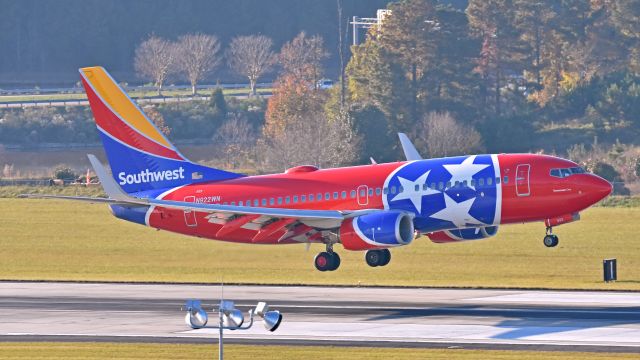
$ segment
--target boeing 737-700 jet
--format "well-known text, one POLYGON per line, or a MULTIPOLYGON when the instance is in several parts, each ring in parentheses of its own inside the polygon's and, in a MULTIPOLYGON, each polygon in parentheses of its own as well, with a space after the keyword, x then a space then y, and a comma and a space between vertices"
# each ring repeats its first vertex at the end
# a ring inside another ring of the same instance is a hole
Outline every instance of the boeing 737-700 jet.
POLYGON ((115 217, 139 224, 192 236, 239 243, 272 244, 323 243, 327 249, 315 256, 315 267, 321 271, 337 270, 341 257, 334 251, 337 243, 345 249, 366 251, 365 260, 369 266, 384 266, 390 262, 390 248, 409 245, 420 233, 439 243, 483 239, 495 235, 499 225, 542 221, 546 228, 543 244, 551 248, 558 244, 558 237, 552 233, 552 227, 580 219, 578 213, 611 194, 611 183, 587 172, 574 162, 552 156, 529 154, 494 154, 422 159, 407 137, 400 133, 400 139, 408 161, 328 169, 319 169, 311 164, 293 167, 280 174, 249 176, 198 165, 186 159, 154 125, 102 67, 81 68, 80 74, 111 169, 111 176, 94 155, 89 158, 109 198, 63 197, 70 199, 108 203, 115 217))

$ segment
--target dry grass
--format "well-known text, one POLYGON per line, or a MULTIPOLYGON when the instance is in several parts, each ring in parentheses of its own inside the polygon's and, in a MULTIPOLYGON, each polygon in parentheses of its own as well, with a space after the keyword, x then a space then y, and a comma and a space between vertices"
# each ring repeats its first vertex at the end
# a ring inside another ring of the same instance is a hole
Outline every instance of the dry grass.
POLYGON ((594 208, 584 212, 582 221, 556 228, 561 242, 557 248, 547 249, 542 244, 543 224, 502 226, 497 237, 481 241, 453 244, 433 244, 425 238, 418 239, 411 245, 393 250, 393 260, 385 268, 371 268, 365 265, 362 252, 349 252, 338 248, 343 261, 340 270, 321 274, 313 268, 312 261, 320 246, 313 246, 309 252, 301 245, 280 246, 235 244, 193 238, 152 229, 115 219, 105 206, 52 200, 0 199, 0 279, 129 281, 219 282, 223 278, 226 283, 259 283, 438 286, 608 289, 640 289, 640 244, 638 238, 640 208, 594 208), (602 258, 618 257, 620 282, 608 284, 602 282, 602 258))
MULTIPOLYGON (((293 359, 337 360, 342 359, 354 360, 363 359, 424 359, 447 360, 488 359, 508 360, 549 359, 575 360, 592 359, 637 359, 637 354, 558 352, 504 351, 469 350, 455 349, 407 349, 385 348, 327 347, 225 345, 225 355, 232 359, 278 359, 282 360, 293 359)), ((0 343, 0 359, 24 359, 146 359, 160 360, 165 359, 208 359, 217 358, 217 345, 209 345, 159 344, 87 343, 0 343)))

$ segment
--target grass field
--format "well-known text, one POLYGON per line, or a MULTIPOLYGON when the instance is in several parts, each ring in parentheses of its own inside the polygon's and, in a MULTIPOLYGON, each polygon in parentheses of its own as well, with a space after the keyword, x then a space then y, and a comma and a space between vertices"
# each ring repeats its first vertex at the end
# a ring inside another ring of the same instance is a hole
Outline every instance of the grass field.
POLYGON ((304 245, 263 246, 227 243, 188 237, 152 229, 115 219, 106 206, 54 200, 0 199, 0 279, 210 282, 247 283, 375 285, 608 289, 640 289, 640 241, 638 237, 640 208, 592 208, 584 213, 581 222, 557 227, 561 245, 550 250, 542 245, 543 224, 502 226, 497 237, 481 241, 453 244, 433 244, 425 238, 418 239, 411 245, 393 250, 393 259, 386 268, 370 268, 365 264, 362 252, 349 252, 337 247, 343 261, 339 271, 322 273, 316 271, 312 265, 313 257, 322 247, 314 245, 307 252, 304 245), (602 258, 614 257, 618 259, 619 282, 607 284, 602 283, 602 258))
MULTIPOLYGON (((245 359, 277 359, 281 360, 296 359, 335 360, 382 359, 418 359, 451 360, 490 359, 505 360, 550 360, 554 359, 571 360, 594 359, 637 359, 637 354, 558 352, 500 351, 449 349, 408 349, 386 348, 325 347, 261 346, 226 345, 224 349, 226 358, 238 360, 245 359)), ((5 359, 106 359, 151 359, 155 360, 170 359, 208 359, 217 358, 217 345, 146 344, 79 343, 0 343, 0 358, 5 359)))

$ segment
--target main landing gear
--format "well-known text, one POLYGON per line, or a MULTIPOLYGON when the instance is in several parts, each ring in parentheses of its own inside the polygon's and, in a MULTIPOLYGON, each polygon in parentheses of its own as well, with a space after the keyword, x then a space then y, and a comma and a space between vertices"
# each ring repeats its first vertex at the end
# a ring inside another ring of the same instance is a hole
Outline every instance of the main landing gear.
POLYGON ((317 254, 314 260, 314 264, 317 270, 322 271, 335 271, 340 265, 341 260, 338 254, 333 251, 331 244, 327 244, 327 249, 325 252, 321 252, 317 254))
POLYGON ((558 236, 553 234, 552 232, 552 228, 551 227, 547 227, 546 231, 546 235, 543 240, 544 245, 547 247, 554 247, 558 245, 559 241, 558 236))
POLYGON ((365 255, 365 259, 368 265, 372 267, 383 266, 387 265, 390 261, 391 257, 391 252, 387 249, 381 249, 377 250, 368 250, 365 255))

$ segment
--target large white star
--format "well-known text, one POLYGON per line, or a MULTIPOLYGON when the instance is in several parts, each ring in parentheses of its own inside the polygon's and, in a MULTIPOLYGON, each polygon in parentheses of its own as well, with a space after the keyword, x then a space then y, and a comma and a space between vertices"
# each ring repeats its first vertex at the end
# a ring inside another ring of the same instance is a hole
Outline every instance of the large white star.
POLYGON ((392 201, 395 201, 407 199, 411 200, 419 215, 421 212, 422 197, 425 196, 439 193, 439 191, 432 189, 428 187, 426 189, 422 186, 426 183, 430 170, 429 170, 414 181, 411 181, 401 177, 397 177, 401 185, 402 191, 393 198, 392 201), (416 192, 416 185, 418 189, 416 192))
POLYGON ((464 227, 468 224, 483 224, 469 214, 470 208, 472 207, 475 197, 459 203, 450 197, 444 192, 445 208, 429 216, 433 218, 452 222, 455 226, 460 228, 464 227))
POLYGON ((451 182, 453 185, 457 181, 462 182, 466 180, 469 188, 476 190, 474 186, 471 185, 471 180, 474 175, 490 165, 483 164, 485 165, 473 164, 476 157, 477 156, 473 155, 464 160, 461 164, 453 164, 443 165, 444 168, 452 175, 451 182))

